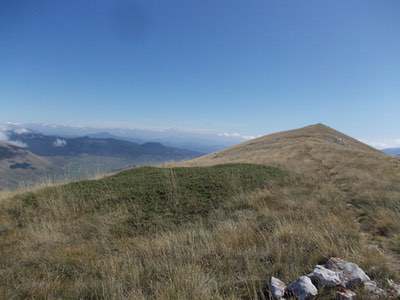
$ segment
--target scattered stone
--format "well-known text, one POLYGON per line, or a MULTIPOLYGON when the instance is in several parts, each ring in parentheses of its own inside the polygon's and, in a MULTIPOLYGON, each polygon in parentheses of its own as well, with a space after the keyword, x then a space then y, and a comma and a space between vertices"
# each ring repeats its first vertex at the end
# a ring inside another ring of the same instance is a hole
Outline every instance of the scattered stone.
POLYGON ((297 297, 298 300, 309 300, 314 299, 314 297, 318 294, 318 290, 317 289, 313 284, 310 278, 306 276, 302 276, 294 282, 289 285, 287 289, 293 296, 297 297))
POLYGON ((318 289, 325 288, 331 288, 336 290, 336 299, 341 300, 352 300, 356 299, 356 293, 350 289, 354 287, 363 287, 368 299, 392 299, 400 297, 400 284, 396 284, 392 280, 388 280, 389 289, 385 290, 379 287, 375 281, 371 280, 367 274, 356 264, 351 262, 346 261, 340 258, 330 258, 325 265, 316 265, 313 271, 306 276, 302 276, 286 287, 285 283, 275 277, 271 277, 270 282, 270 290, 272 299, 278 300, 282 300, 295 298, 299 300, 313 300, 318 294, 318 289))
POLYGON ((341 289, 336 292, 336 299, 339 300, 355 300, 356 298, 356 293, 348 289, 341 289))
POLYGON ((378 287, 376 282, 371 280, 369 281, 364 282, 364 289, 369 293, 379 297, 386 297, 387 295, 387 293, 382 289, 378 287))
POLYGON ((394 281, 389 279, 388 281, 387 281, 390 288, 390 290, 391 294, 395 297, 400 297, 400 284, 396 284, 394 281))
POLYGON ((271 277, 270 283, 270 287, 273 299, 279 300, 283 300, 285 299, 284 297, 286 290, 286 284, 282 281, 279 279, 275 277, 271 277))
POLYGON ((325 267, 333 271, 338 273, 341 281, 341 285, 348 288, 356 286, 371 280, 368 276, 357 264, 349 262, 339 258, 330 258, 326 264, 325 267))
POLYGON ((318 288, 327 287, 334 287, 341 284, 341 280, 339 276, 339 273, 328 269, 321 265, 316 265, 316 266, 313 271, 313 272, 308 275, 311 279, 318 287, 318 288))

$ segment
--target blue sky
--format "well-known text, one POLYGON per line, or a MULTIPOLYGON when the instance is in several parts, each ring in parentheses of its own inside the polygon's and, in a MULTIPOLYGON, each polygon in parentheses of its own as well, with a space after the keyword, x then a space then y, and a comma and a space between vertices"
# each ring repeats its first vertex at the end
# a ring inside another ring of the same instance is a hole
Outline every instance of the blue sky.
POLYGON ((255 135, 321 122, 372 143, 400 144, 400 2, 396 0, 273 1, 261 0, 73 0, 65 1, 43 0, 0 0, 0 121, 137 127, 199 129, 255 135))

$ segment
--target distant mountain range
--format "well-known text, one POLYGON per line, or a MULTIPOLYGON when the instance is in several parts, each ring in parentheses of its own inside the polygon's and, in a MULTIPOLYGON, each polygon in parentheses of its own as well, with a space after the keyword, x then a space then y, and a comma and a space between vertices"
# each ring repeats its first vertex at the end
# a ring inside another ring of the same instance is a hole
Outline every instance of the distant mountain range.
POLYGON ((385 149, 382 151, 389 155, 396 156, 400 156, 400 148, 387 148, 389 149, 385 149))
POLYGON ((201 152, 166 146, 157 142, 137 143, 130 141, 118 139, 114 136, 101 133, 90 136, 74 137, 69 137, 54 135, 48 135, 30 130, 30 129, 12 126, 6 126, 0 132, 0 188, 11 188, 36 183, 42 180, 80 179, 90 177, 100 173, 105 173, 139 165, 151 165, 193 158, 201 155, 201 152))
POLYGON ((168 147, 156 142, 149 142, 141 144, 109 137, 105 138, 85 136, 83 137, 69 138, 58 136, 50 136, 39 133, 31 132, 18 133, 12 130, 8 135, 10 140, 16 141, 25 147, 34 154, 42 156, 68 156, 89 155, 123 157, 137 159, 143 156, 154 156, 155 161, 162 160, 171 160, 184 158, 201 155, 201 153, 183 149, 168 147))
POLYGON ((29 123, 25 124, 15 125, 20 127, 29 129, 46 135, 68 137, 79 137, 86 136, 98 138, 111 138, 130 141, 136 143, 157 142, 167 146, 180 148, 205 153, 214 152, 235 145, 253 137, 251 136, 244 136, 237 133, 219 133, 196 131, 188 131, 173 129, 158 130, 146 129, 112 128, 79 127, 59 125, 35 123, 29 123))

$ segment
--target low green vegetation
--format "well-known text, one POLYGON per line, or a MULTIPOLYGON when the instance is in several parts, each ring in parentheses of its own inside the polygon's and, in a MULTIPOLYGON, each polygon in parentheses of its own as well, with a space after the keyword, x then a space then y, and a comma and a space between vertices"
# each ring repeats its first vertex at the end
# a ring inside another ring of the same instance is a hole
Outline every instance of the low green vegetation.
POLYGON ((88 218, 98 214, 107 214, 125 208, 128 216, 124 222, 114 225, 117 233, 129 235, 135 235, 144 232, 164 230, 183 223, 196 221, 205 217, 212 211, 221 207, 227 208, 233 205, 232 198, 236 196, 258 188, 262 188, 273 182, 282 182, 286 173, 276 168, 256 165, 236 164, 234 165, 225 165, 203 168, 167 168, 143 167, 123 172, 117 175, 99 180, 82 181, 57 187, 52 187, 36 192, 27 193, 16 196, 13 201, 22 205, 8 210, 15 220, 22 225, 32 222, 40 215, 44 218, 53 216, 55 207, 59 207, 63 213, 58 217, 62 219, 72 214, 76 218, 88 218), (66 215, 64 210, 70 210, 66 215))

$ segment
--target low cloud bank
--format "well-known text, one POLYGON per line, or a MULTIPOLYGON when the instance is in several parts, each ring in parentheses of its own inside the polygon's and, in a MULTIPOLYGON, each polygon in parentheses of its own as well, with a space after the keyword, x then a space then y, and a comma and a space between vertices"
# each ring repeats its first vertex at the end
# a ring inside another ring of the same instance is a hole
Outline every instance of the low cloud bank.
POLYGON ((244 140, 248 140, 253 139, 258 137, 260 136, 243 135, 239 133, 234 132, 232 133, 224 132, 226 133, 222 133, 218 134, 218 136, 223 137, 232 138, 236 138, 244 140))
POLYGON ((11 140, 9 137, 8 133, 6 129, 0 128, 0 141, 9 144, 7 145, 11 145, 22 148, 26 148, 27 146, 26 144, 20 141, 16 140, 11 140))
POLYGON ((394 139, 386 139, 378 141, 372 141, 364 140, 364 142, 370 145, 375 148, 382 150, 382 149, 395 148, 400 148, 400 138, 396 138, 394 139))
POLYGON ((53 146, 56 147, 63 147, 67 145, 67 141, 63 139, 58 138, 54 141, 53 146))

